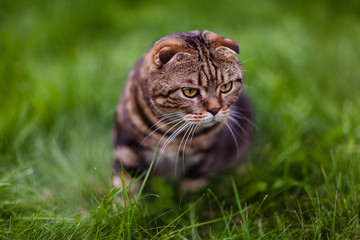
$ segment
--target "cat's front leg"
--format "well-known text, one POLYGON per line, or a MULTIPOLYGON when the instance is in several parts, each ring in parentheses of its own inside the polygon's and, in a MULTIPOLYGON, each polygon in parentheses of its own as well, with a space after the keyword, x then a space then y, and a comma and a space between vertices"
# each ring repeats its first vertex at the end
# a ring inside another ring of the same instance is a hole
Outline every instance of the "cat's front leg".
POLYGON ((119 146, 114 149, 114 158, 115 162, 114 167, 113 186, 123 190, 123 199, 129 199, 134 202, 138 194, 139 189, 141 185, 141 182, 133 177, 139 171, 140 167, 140 160, 138 155, 130 148, 126 146, 119 146))

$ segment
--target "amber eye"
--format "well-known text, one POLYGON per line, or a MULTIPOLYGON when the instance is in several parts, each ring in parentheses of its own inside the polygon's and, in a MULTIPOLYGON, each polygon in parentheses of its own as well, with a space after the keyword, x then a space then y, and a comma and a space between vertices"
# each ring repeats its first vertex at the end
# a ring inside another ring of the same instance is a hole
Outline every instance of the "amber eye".
POLYGON ((228 82, 228 83, 221 85, 220 89, 221 93, 226 93, 230 91, 232 87, 232 82, 228 82))
POLYGON ((200 91, 196 88, 183 88, 182 90, 185 96, 186 96, 190 98, 195 97, 199 92, 200 91))

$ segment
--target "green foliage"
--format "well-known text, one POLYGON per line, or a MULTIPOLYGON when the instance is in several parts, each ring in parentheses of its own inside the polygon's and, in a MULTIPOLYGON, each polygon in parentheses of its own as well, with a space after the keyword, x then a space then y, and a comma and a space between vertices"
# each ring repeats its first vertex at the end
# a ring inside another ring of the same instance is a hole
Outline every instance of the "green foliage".
POLYGON ((257 239, 359 239, 360 157, 359 96, 360 58, 360 4, 356 1, 252 1, 157 1, 87 1, 3 0, 0 6, 0 239, 92 239, 96 238, 123 239, 257 239), (119 198, 123 193, 111 187, 112 165, 111 129, 116 103, 127 74, 137 59, 158 38, 168 33, 206 28, 236 40, 240 45, 240 59, 244 64, 246 89, 253 101, 256 111, 256 134, 246 169, 231 174, 221 173, 213 178, 208 188, 186 196, 180 196, 177 184, 161 178, 150 178, 139 201, 120 207, 119 198))

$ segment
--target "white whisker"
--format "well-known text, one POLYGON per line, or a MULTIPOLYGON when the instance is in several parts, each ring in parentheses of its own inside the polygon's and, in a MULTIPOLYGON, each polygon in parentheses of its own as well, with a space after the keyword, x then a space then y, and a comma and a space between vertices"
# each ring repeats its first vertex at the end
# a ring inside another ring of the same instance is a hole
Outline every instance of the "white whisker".
POLYGON ((155 103, 153 100, 152 102, 148 107, 149 110, 155 103))
POLYGON ((226 122, 224 122, 227 127, 229 130, 234 140, 237 150, 238 156, 240 154, 239 147, 238 149, 238 144, 235 136, 229 124, 225 121, 226 122))
MULTIPOLYGON (((177 123, 165 132, 163 136, 162 136, 158 142, 157 146, 158 145, 159 145, 164 137, 165 137, 168 132, 172 130, 170 129, 172 129, 184 121, 181 121, 177 123)), ((154 170, 155 169, 157 165, 156 163, 154 170)), ((174 132, 171 134, 171 137, 174 133, 174 132)), ((162 151, 163 146, 161 149, 162 151)), ((184 125, 183 123, 182 127, 184 125)), ((175 132, 177 131, 176 129, 175 132)), ((157 158, 158 160, 158 157, 157 158)))
MULTIPOLYGON (((237 125, 238 129, 239 127, 240 129, 241 130, 243 134, 247 134, 246 133, 245 129, 233 118, 234 117, 228 116, 229 121, 230 120, 237 125)), ((236 131, 235 132, 245 143, 249 144, 249 143, 244 137, 244 136, 236 131)))
MULTIPOLYGON (((179 121, 182 121, 182 119, 183 118, 179 117, 175 119, 170 122, 166 123, 161 126, 157 128, 147 135, 147 137, 145 137, 141 144, 141 145, 155 132, 161 128, 162 128, 171 124, 175 123, 179 121)), ((160 119, 159 121, 155 123, 152 127, 154 126, 161 121, 165 119, 160 119)))
MULTIPOLYGON (((179 128, 175 130, 165 142, 160 151, 158 158, 156 159, 155 168, 154 168, 155 170, 157 166, 160 161, 161 158, 168 144, 179 134, 183 131, 183 129, 187 127, 190 123, 186 122, 179 127, 179 128)), ((164 135, 161 139, 166 135, 165 133, 164 135)))
POLYGON ((232 110, 230 114, 230 115, 234 115, 233 116, 245 121, 254 127, 257 128, 257 127, 254 122, 253 122, 243 114, 240 112, 238 112, 242 110, 239 107, 235 106, 233 107, 239 109, 239 111, 232 110))
POLYGON ((242 61, 240 62, 243 64, 250 61, 254 60, 256 57, 255 56, 242 61))
POLYGON ((198 124, 196 124, 196 126, 191 136, 190 142, 189 145, 190 147, 193 139, 193 137, 197 129, 200 125, 198 124))
POLYGON ((244 111, 250 111, 253 109, 251 107, 247 108, 240 108, 239 106, 233 105, 230 107, 231 109, 235 108, 239 111, 235 111, 238 113, 243 114, 239 112, 244 111))
MULTIPOLYGON (((188 128, 183 136, 181 141, 179 145, 176 157, 175 164, 174 176, 176 176, 177 168, 177 164, 180 151, 182 143, 190 129, 192 128, 193 124, 194 123, 190 123, 187 128, 188 128)), ((185 143, 186 145, 186 140, 185 143)), ((189 134, 190 136, 190 133, 189 134)), ((184 155, 184 152, 183 153, 184 155)))
POLYGON ((188 140, 190 136, 191 134, 192 136, 192 132, 193 130, 196 126, 195 122, 194 124, 193 122, 191 126, 190 125, 191 129, 185 141, 183 148, 183 153, 182 157, 183 169, 185 169, 184 162, 186 161, 184 160, 186 145, 188 140))

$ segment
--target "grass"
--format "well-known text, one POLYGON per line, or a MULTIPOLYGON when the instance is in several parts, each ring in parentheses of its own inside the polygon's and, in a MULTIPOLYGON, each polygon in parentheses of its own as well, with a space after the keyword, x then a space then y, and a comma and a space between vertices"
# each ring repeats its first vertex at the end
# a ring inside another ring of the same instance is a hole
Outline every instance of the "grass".
POLYGON ((360 144, 359 110, 360 68, 359 2, 355 1, 338 2, 328 1, 250 1, 160 1, 152 3, 144 1, 109 1, 101 3, 96 1, 26 1, 16 0, 0 2, 0 239, 7 239, 273 239, 360 239, 360 233, 360 144), (229 174, 219 173, 207 188, 188 196, 180 196, 177 182, 155 177, 149 178, 140 200, 121 208, 116 200, 122 193, 111 187, 112 166, 110 133, 116 104, 127 74, 135 62, 154 40, 168 33, 194 29, 208 29, 236 40, 240 45, 240 58, 246 71, 246 88, 256 108, 256 134, 246 170, 229 174))

